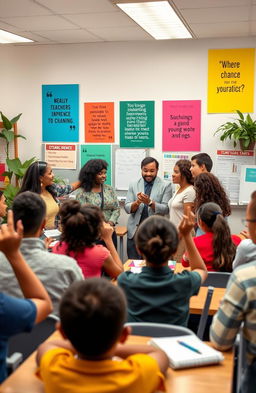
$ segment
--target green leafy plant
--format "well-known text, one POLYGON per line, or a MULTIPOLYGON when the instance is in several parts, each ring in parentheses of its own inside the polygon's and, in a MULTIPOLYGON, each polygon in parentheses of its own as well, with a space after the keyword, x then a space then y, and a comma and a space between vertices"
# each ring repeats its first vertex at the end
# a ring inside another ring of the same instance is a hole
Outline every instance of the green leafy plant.
POLYGON ((251 118, 250 114, 245 115, 238 110, 235 110, 239 116, 235 121, 231 122, 227 122, 223 124, 218 128, 214 134, 222 133, 219 140, 224 141, 228 139, 233 140, 234 147, 236 147, 239 140, 242 151, 249 148, 253 149, 256 139, 256 121, 251 118))
POLYGON ((17 138, 21 138, 26 139, 25 137, 19 134, 15 134, 14 129, 14 124, 20 119, 21 113, 12 119, 10 121, 1 111, 0 113, 3 124, 3 128, 0 132, 0 136, 5 142, 5 146, 6 160, 7 170, 0 175, 7 177, 8 179, 7 185, 3 191, 5 196, 8 207, 10 207, 15 196, 19 189, 21 179, 22 179, 27 169, 37 158, 34 157, 22 163, 19 158, 10 159, 10 144, 17 138), (14 175, 15 177, 15 185, 11 184, 14 175))

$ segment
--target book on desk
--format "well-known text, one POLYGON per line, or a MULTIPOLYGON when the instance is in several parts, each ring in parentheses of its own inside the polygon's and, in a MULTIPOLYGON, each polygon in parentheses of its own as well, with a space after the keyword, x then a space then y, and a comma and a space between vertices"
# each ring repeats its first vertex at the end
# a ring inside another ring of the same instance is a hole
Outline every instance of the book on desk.
POLYGON ((187 336, 164 337, 156 338, 152 338, 149 342, 149 344, 155 347, 159 348, 165 352, 169 359, 170 365, 171 368, 176 369, 203 366, 220 362, 225 359, 222 353, 212 348, 199 339, 196 335, 185 335, 187 336))

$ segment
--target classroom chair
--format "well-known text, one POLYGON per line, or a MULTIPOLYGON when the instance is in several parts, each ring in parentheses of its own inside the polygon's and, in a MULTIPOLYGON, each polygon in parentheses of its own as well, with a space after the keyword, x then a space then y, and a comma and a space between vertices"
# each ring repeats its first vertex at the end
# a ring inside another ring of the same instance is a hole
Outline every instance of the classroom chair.
POLYGON ((20 333, 16 335, 11 337, 8 341, 8 351, 7 364, 8 372, 10 373, 16 369, 29 355, 37 349, 38 345, 47 339, 55 330, 55 326, 58 319, 56 316, 48 316, 45 320, 34 326, 31 332, 20 333))
POLYGON ((225 272, 208 272, 208 275, 205 281, 203 282, 202 286, 206 287, 211 286, 219 288, 226 288, 228 280, 229 280, 231 273, 225 272))
POLYGON ((203 340, 204 335, 207 322, 208 318, 208 315, 212 297, 214 291, 214 287, 213 286, 209 286, 208 289, 206 296, 204 307, 200 318, 197 332, 197 336, 202 340, 203 340))
POLYGON ((241 384, 242 374, 243 374, 246 362, 245 345, 245 341, 243 337, 242 329, 242 325, 239 332, 237 335, 236 340, 234 346, 234 352, 233 369, 232 382, 231 389, 231 393, 239 393, 241 384))
POLYGON ((194 335, 194 332, 189 329, 185 327, 174 325, 163 324, 159 323, 141 322, 136 322, 132 323, 126 323, 125 326, 130 326, 132 329, 132 335, 144 336, 155 337, 167 337, 187 335, 194 335))

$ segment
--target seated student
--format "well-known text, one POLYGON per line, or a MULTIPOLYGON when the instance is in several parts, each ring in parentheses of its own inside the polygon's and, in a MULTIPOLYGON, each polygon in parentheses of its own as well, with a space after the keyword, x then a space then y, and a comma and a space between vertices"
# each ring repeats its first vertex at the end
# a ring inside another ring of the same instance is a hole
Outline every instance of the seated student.
POLYGON ((213 164, 211 157, 206 153, 199 153, 191 157, 191 168, 190 168, 192 175, 193 178, 196 178, 199 174, 204 173, 211 172, 211 171, 213 164))
POLYGON ((37 361, 39 365, 38 375, 43 381, 47 393, 77 392, 104 393, 151 393, 163 388, 163 375, 168 367, 168 359, 163 351, 148 345, 124 345, 131 329, 123 326, 126 319, 126 302, 123 292, 104 278, 91 278, 72 285, 63 297, 60 306, 60 321, 59 330, 65 340, 48 341, 39 346, 37 357, 37 361), (117 356, 122 359, 113 358, 117 356))
MULTIPOLYGON (((237 248, 236 251, 235 257, 232 264, 233 270, 239 266, 253 261, 256 260, 256 243, 255 245, 251 238, 243 238, 237 248)), ((248 237, 248 234, 245 232, 247 231, 243 231, 239 234, 248 237)))
POLYGON ((13 217, 12 211, 8 211, 8 224, 3 224, 0 228, 0 251, 5 255, 10 266, 17 280, 25 299, 18 299, 7 295, 2 292, 0 294, 1 309, 0 328, 0 383, 7 377, 5 358, 7 354, 8 338, 21 332, 30 331, 35 323, 38 323, 45 319, 52 309, 52 305, 49 297, 45 289, 40 281, 26 263, 19 249, 20 244, 22 237, 22 225, 19 220, 17 224, 17 232, 14 228, 13 217))
MULTIPOLYGON (((29 191, 19 194, 14 200, 13 207, 14 222, 16 223, 21 219, 24 230, 20 250, 23 256, 30 267, 39 278, 45 287, 53 303, 53 314, 58 315, 59 300, 66 289, 74 281, 83 279, 83 275, 81 270, 74 259, 67 256, 54 255, 46 250, 44 241, 39 238, 44 227, 45 221, 46 208, 45 203, 39 195, 29 191)), ((22 297, 22 293, 20 289, 16 278, 4 254, 0 252, 0 290, 12 296, 22 297)))
MULTIPOLYGON (((214 317, 210 332, 210 338, 214 345, 221 350, 227 350, 231 348, 235 342, 236 336, 239 331, 241 324, 243 324, 243 336, 245 340, 246 361, 244 373, 242 377, 242 385, 240 389, 240 393, 255 393, 256 379, 256 311, 255 307, 256 291, 256 258, 252 262, 244 264, 233 271, 228 284, 226 292, 218 310, 214 317)), ((248 230, 253 243, 256 244, 256 193, 255 190, 251 196, 251 201, 247 207, 246 216, 246 220, 248 224, 248 230)))
POLYGON ((102 270, 111 277, 115 278, 123 271, 123 267, 113 242, 112 238, 113 228, 110 224, 104 223, 103 219, 103 215, 101 211, 97 206, 89 205, 81 205, 79 201, 75 200, 70 200, 63 203, 60 209, 60 216, 62 232, 60 242, 53 247, 53 252, 58 254, 69 255, 75 259, 82 270, 85 277, 101 276, 102 270), (95 245, 95 241, 100 237, 104 240, 106 247, 102 245, 95 245))
MULTIPOLYGON (((203 259, 208 271, 219 271, 232 272, 232 264, 236 251, 236 246, 241 242, 241 238, 236 235, 231 235, 229 227, 227 222, 224 218, 220 206, 213 202, 209 202, 201 205, 197 213, 197 220, 199 227, 204 233, 203 235, 193 238, 195 244, 200 254, 203 259)), ((190 264, 190 259, 187 254, 183 255, 182 263, 184 267, 188 267, 190 264)))
POLYGON ((184 216, 179 227, 180 234, 184 240, 185 246, 191 261, 191 271, 184 271, 176 275, 168 266, 168 261, 176 251, 178 243, 178 234, 174 225, 166 218, 158 216, 153 216, 145 220, 140 226, 137 232, 136 239, 136 245, 138 250, 146 261, 146 265, 140 274, 135 274, 129 271, 122 273, 118 278, 118 284, 124 291, 126 295, 128 303, 128 322, 155 322, 173 324, 185 326, 187 325, 189 314, 189 301, 190 297, 197 294, 200 288, 201 284, 207 277, 207 271, 202 259, 193 242, 191 231, 194 226, 194 215, 188 207, 188 216, 184 216))

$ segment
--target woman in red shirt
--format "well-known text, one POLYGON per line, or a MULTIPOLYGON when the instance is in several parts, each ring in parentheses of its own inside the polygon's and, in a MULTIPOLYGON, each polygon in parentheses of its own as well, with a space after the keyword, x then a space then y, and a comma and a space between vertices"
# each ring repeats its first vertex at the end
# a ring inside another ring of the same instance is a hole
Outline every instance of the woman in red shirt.
MULTIPOLYGON (((240 242, 241 238, 235 235, 231 235, 229 227, 227 222, 223 216, 220 206, 212 202, 207 202, 199 207, 197 214, 198 225, 205 234, 194 238, 194 242, 205 263, 208 271, 221 271, 232 272, 232 263, 235 256, 237 246, 240 242)), ((183 256, 182 263, 184 267, 189 267, 189 261, 185 253, 183 256)))

